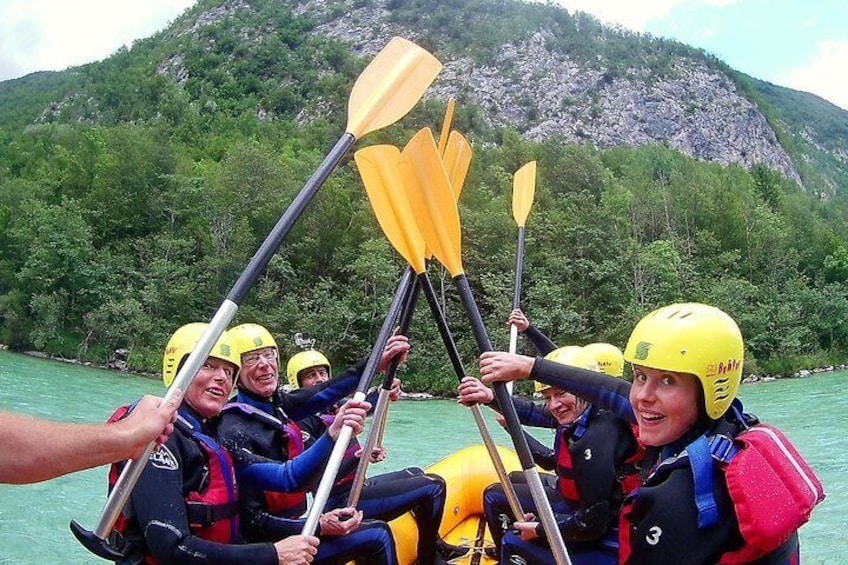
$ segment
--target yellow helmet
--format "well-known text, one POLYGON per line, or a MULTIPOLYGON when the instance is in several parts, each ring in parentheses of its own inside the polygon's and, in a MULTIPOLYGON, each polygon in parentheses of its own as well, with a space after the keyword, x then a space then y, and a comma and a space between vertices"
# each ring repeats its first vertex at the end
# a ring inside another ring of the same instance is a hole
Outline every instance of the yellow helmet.
POLYGON ((617 347, 611 344, 598 342, 589 344, 583 347, 587 355, 594 359, 600 371, 608 375, 619 377, 623 377, 624 359, 622 351, 617 347))
POLYGON ((259 324, 251 323, 246 323, 234 327, 228 331, 237 350, 239 355, 255 350, 270 347, 278 350, 278 347, 273 337, 267 329, 259 324))
MULTIPOLYGON (((543 358, 554 362, 579 368, 597 371, 598 367, 594 360, 586 353, 583 347, 577 346, 564 346, 550 352, 543 358)), ((551 387, 551 385, 535 381, 535 392, 541 392, 551 387)))
POLYGON ((718 419, 724 414, 736 396, 741 381, 744 353, 744 345, 740 330, 734 320, 720 309, 699 303, 682 303, 663 307, 648 314, 636 325, 628 341, 624 355, 625 359, 630 363, 660 370, 692 374, 700 381, 704 394, 706 413, 712 419, 718 419))
POLYGON ((326 366, 329 372, 331 369, 331 365, 327 357, 317 350, 306 350, 298 353, 291 357, 287 364, 287 379, 291 390, 295 390, 301 387, 298 379, 298 374, 303 370, 318 366, 326 366))
MULTIPOLYGON (((208 327, 207 323, 188 323, 181 327, 172 335, 167 344, 163 359, 163 383, 169 387, 174 380, 181 365, 192 351, 208 327)), ((236 380, 241 366, 239 353, 233 345, 228 332, 224 332, 212 348, 209 357, 214 357, 233 364, 236 368, 233 377, 234 381, 236 380)))

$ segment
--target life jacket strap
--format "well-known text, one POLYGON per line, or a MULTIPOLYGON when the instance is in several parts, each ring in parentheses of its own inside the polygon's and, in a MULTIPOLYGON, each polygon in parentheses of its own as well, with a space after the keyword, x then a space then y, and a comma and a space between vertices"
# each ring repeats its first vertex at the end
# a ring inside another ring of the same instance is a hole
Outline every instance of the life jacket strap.
POLYGON ((190 524, 200 527, 207 527, 221 520, 228 519, 238 515, 239 511, 239 507, 238 502, 231 502, 214 505, 202 502, 192 501, 186 501, 186 507, 187 517, 190 524))
POLYGON ((711 456, 709 443, 706 437, 702 435, 685 448, 688 456, 693 476, 695 501, 698 511, 698 528, 705 528, 715 525, 718 521, 718 511, 713 491, 714 467, 711 456))

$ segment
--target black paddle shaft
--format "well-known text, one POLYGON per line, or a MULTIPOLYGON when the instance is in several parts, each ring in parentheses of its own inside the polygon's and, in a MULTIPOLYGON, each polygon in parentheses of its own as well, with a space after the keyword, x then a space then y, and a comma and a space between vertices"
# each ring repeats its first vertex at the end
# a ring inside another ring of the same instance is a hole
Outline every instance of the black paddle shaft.
MULTIPOLYGON (((535 465, 527 440, 523 432, 512 398, 504 382, 494 382, 493 387, 495 396, 506 422, 507 429, 511 437, 523 470, 534 469, 535 465)), ((469 319, 480 353, 494 351, 466 276, 463 274, 453 277, 460 294, 461 301, 469 319)))
POLYGON ((438 298, 427 273, 424 272, 418 275, 418 286, 422 288, 444 344, 455 373, 460 381, 467 375, 446 319, 438 302, 438 298))
MULTIPOLYGON (((406 267, 410 273, 409 282, 404 292, 403 305, 398 322, 399 332, 402 335, 407 335, 411 324, 419 292, 419 285, 413 276, 414 272, 411 267, 406 267)), ((389 362, 382 385, 383 390, 390 390, 400 362, 397 356, 389 362)))
POLYGON ((264 270, 288 233, 311 200, 356 140, 353 134, 345 132, 296 196, 252 258, 228 294, 227 299, 239 305, 258 277, 264 270))

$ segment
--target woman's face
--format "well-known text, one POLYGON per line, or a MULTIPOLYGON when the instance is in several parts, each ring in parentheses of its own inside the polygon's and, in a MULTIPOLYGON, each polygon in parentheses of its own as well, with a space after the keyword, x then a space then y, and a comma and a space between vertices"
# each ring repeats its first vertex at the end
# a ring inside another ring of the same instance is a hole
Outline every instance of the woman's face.
POLYGON ((542 394, 545 399, 546 406, 551 413, 560 425, 567 425, 577 420, 584 411, 587 405, 574 395, 556 387, 550 387, 543 390, 542 394))
POLYGON ((666 371, 633 365, 633 382, 630 392, 630 401, 636 416, 639 429, 639 438, 646 446, 664 446, 672 443, 684 435, 697 421, 699 417, 698 403, 701 402, 701 387, 696 377, 690 374, 666 371))
POLYGON ((189 387, 185 397, 186 402, 204 418, 208 418, 218 415, 227 401, 233 386, 233 378, 236 368, 233 364, 214 357, 208 357, 189 387))

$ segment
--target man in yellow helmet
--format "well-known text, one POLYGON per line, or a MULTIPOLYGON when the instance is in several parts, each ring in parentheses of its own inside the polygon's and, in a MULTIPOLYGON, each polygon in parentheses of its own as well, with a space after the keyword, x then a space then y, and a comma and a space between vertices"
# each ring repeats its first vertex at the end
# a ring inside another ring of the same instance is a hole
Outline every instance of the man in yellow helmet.
MULTIPOLYGON (((438 533, 443 515, 446 498, 446 482, 438 475, 426 474, 419 467, 409 467, 398 471, 369 477, 364 483, 357 506, 369 518, 390 521, 412 510, 418 527, 418 564, 423 565, 444 565, 448 560, 467 554, 467 549, 448 544, 441 539, 438 533)), ((297 390, 327 382, 331 377, 331 366, 329 361, 321 352, 310 349, 294 355, 287 364, 287 377, 292 390, 297 390)), ((340 506, 346 503, 358 463, 358 458, 363 456, 359 442, 352 441, 346 453, 328 501, 328 507, 340 506)), ((300 427, 310 439, 307 443, 321 440, 327 430, 331 428, 338 416, 331 410, 313 414, 298 421, 300 427)), ((372 457, 372 461, 381 461, 385 456, 385 451, 381 448, 372 457)))
MULTIPOLYGON (((265 541, 282 532, 303 527, 300 517, 306 509, 305 491, 323 470, 342 427, 349 423, 348 412, 352 410, 363 415, 370 407, 369 403, 350 400, 343 404, 336 420, 321 440, 307 446, 295 419, 334 404, 356 388, 363 364, 349 369, 337 378, 308 389, 284 392, 279 388, 278 350, 276 342, 267 329, 257 324, 242 324, 230 329, 242 366, 235 400, 225 406, 219 429, 220 441, 233 453, 240 487, 244 535, 250 541, 265 541)), ((319 536, 322 542, 315 557, 315 563, 334 563, 357 559, 363 563, 392 564, 397 560, 393 539, 387 524, 374 520, 363 520, 363 514, 352 508, 334 508, 328 505, 329 510, 319 518, 319 536)), ((404 336, 395 336, 386 346, 380 366, 384 366, 391 358, 408 350, 408 342, 404 336)))
POLYGON ((774 565, 800 562, 797 528, 809 518, 809 512, 825 495, 809 468, 773 427, 759 427, 755 418, 744 413, 737 394, 741 379, 744 354, 743 336, 734 320, 720 309, 700 303, 679 303, 660 308, 644 316, 631 333, 624 355, 633 372, 633 384, 600 373, 555 364, 545 360, 500 352, 485 352, 479 360, 484 382, 505 381, 528 377, 573 392, 610 411, 631 425, 641 445, 645 446, 639 487, 628 494, 622 507, 620 536, 621 563, 685 563, 695 565, 718 563, 758 563, 774 565), (806 508, 800 508, 800 499, 807 499, 806 508))
MULTIPOLYGON (((214 440, 219 415, 238 376, 241 361, 226 331, 214 346, 210 354, 187 389, 179 409, 174 432, 160 448, 152 453, 130 497, 129 503, 114 527, 120 535, 110 536, 124 553, 126 563, 164 563, 202 565, 243 562, 261 565, 277 565, 312 562, 319 542, 316 537, 299 535, 299 531, 277 536, 263 543, 243 544, 239 532, 238 496, 230 454, 214 440)), ((163 360, 163 380, 166 386, 170 384, 207 328, 207 323, 192 323, 179 328, 168 341, 163 360)), ((110 474, 110 489, 115 483, 122 465, 114 465, 110 474)), ((350 419, 360 430, 364 419, 364 409, 350 419)), ((112 416, 116 420, 126 416, 131 407, 123 407, 112 416)))

